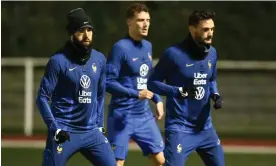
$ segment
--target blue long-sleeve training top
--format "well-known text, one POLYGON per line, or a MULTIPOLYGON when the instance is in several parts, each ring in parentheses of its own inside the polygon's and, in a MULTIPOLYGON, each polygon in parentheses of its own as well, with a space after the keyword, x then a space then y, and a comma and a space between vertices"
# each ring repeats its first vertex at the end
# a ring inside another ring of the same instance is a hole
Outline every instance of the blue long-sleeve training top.
POLYGON ((192 59, 194 58, 196 53, 198 57, 199 50, 193 42, 190 36, 187 39, 180 43, 172 46, 167 49, 166 50, 155 67, 154 71, 149 79, 148 86, 150 90, 161 95, 167 96, 166 107, 165 130, 173 130, 187 132, 193 132, 207 129, 212 127, 210 108, 210 94, 218 93, 218 90, 216 80, 216 70, 217 52, 215 48, 211 46, 203 59, 192 59), (179 87, 188 87, 186 88, 196 87, 197 90, 195 99, 180 97, 179 87))
POLYGON ((96 50, 92 49, 89 59, 84 63, 80 63, 72 56, 79 56, 77 55, 72 55, 72 46, 69 42, 62 51, 53 55, 48 62, 38 93, 37 100, 37 105, 44 121, 46 124, 49 130, 54 131, 61 129, 72 132, 83 132, 94 129, 98 127, 103 127, 104 121, 104 96, 106 84, 105 80, 106 80, 105 68, 106 60, 104 55, 96 50))
MULTIPOLYGON (((148 100, 143 100, 139 99, 139 91, 147 88, 147 84, 148 78, 152 68, 152 46, 150 42, 146 40, 136 41, 128 36, 126 36, 114 44, 109 55, 107 59, 107 92, 111 93, 112 97, 109 107, 110 113, 111 114, 115 111, 120 112, 125 115, 131 116, 134 115, 141 115, 146 112, 149 112, 149 105, 148 100)), ((152 99, 155 103, 161 102, 161 98, 155 93, 152 99)))

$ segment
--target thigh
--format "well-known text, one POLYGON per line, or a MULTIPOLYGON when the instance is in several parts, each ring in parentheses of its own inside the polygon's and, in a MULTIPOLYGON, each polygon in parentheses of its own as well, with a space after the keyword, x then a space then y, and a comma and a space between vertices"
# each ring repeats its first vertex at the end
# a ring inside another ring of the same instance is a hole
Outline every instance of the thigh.
POLYGON ((131 138, 139 145, 143 152, 144 156, 148 156, 150 154, 155 154, 163 151, 164 149, 164 145, 162 136, 160 130, 157 125, 154 118, 143 121, 140 121, 137 126, 137 124, 134 126, 136 127, 134 132, 131 138))
POLYGON ((103 166, 101 165, 108 166, 114 166, 116 165, 116 161, 112 149, 108 140, 100 131, 96 130, 92 131, 87 137, 86 145, 83 147, 82 147, 80 151, 83 156, 90 161, 93 165, 98 166, 103 166))
POLYGON ((218 136, 214 128, 211 128, 201 132, 198 136, 200 140, 200 143, 198 147, 199 149, 203 149, 218 146, 216 145, 220 145, 220 141, 218 136))
POLYGON ((197 152, 199 156, 200 156, 203 161, 205 165, 206 166, 225 166, 224 153, 221 145, 216 146, 202 149, 198 149, 197 152))
POLYGON ((196 151, 202 159, 206 166, 225 166, 224 155, 223 149, 218 136, 214 128, 212 128, 203 132, 201 135, 202 142, 196 151))
POLYGON ((73 134, 69 135, 71 136, 71 140, 70 142, 66 141, 65 143, 61 144, 57 144, 54 139, 52 134, 48 134, 46 145, 43 155, 43 165, 46 166, 65 166, 68 160, 78 149, 77 139, 78 136, 73 134))
POLYGON ((166 131, 165 134, 165 148, 164 153, 166 161, 165 160, 165 165, 168 166, 183 166, 185 163, 189 155, 196 149, 197 143, 197 142, 193 135, 191 134, 175 131, 166 131))
POLYGON ((128 148, 130 136, 133 132, 133 127, 131 124, 124 122, 118 122, 119 123, 125 123, 123 124, 119 124, 125 126, 123 127, 116 127, 117 125, 117 120, 116 119, 112 117, 108 117, 108 133, 107 137, 110 142, 111 145, 114 152, 115 158, 118 159, 125 160, 128 152, 128 148))

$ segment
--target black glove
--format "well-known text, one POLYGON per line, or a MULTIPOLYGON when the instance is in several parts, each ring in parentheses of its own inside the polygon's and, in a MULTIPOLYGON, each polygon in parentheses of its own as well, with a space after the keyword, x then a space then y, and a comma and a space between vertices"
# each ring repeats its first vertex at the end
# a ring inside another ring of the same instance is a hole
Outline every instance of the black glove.
POLYGON ((183 87, 182 86, 179 90, 182 97, 185 97, 183 98, 188 97, 194 99, 196 95, 197 88, 195 87, 189 88, 183 87))
POLYGON ((58 132, 58 129, 55 133, 55 134, 54 138, 57 144, 60 144, 66 142, 66 140, 70 141, 70 137, 69 133, 63 130, 59 130, 58 132))
POLYGON ((213 107, 216 109, 218 109, 222 108, 223 100, 221 96, 217 94, 214 94, 210 97, 213 99, 214 103, 213 107))

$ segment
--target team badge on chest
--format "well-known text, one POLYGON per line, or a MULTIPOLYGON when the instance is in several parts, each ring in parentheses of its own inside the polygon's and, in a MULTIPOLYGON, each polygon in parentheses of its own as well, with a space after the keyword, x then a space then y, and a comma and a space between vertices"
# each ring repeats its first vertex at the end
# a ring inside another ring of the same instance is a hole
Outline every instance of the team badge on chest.
POLYGON ((92 68, 94 72, 95 74, 97 70, 97 67, 95 63, 92 64, 92 68))
POLYGON ((151 62, 152 60, 152 56, 149 52, 148 55, 149 58, 151 62))
POLYGON ((210 70, 212 66, 212 65, 209 59, 208 62, 208 66, 210 70))

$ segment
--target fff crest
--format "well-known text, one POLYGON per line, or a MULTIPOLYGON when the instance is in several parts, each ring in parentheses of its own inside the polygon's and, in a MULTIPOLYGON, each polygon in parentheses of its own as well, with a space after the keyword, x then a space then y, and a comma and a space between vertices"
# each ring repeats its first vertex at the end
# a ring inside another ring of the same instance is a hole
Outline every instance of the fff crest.
POLYGON ((208 62, 208 66, 210 70, 212 66, 212 65, 209 59, 208 62))
POLYGON ((92 64, 92 68, 94 72, 95 74, 97 70, 97 67, 95 63, 92 64))

